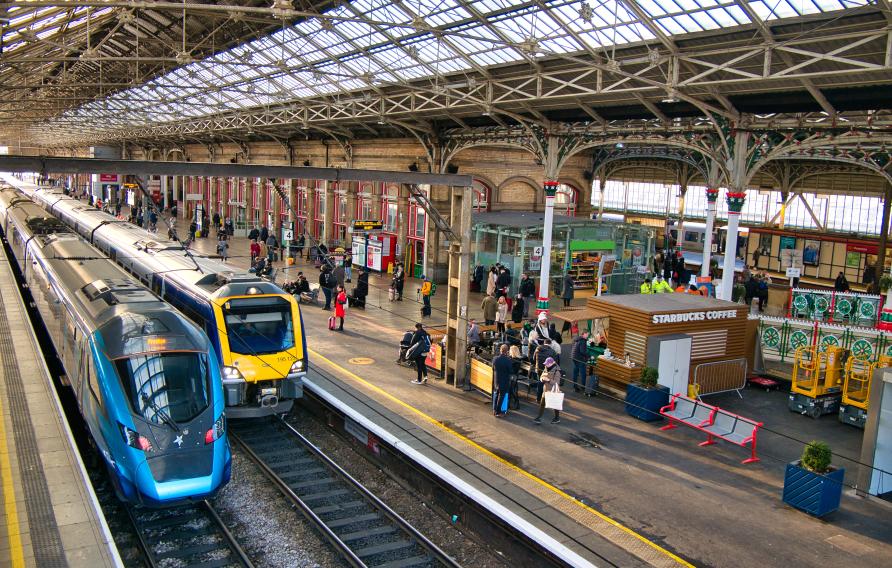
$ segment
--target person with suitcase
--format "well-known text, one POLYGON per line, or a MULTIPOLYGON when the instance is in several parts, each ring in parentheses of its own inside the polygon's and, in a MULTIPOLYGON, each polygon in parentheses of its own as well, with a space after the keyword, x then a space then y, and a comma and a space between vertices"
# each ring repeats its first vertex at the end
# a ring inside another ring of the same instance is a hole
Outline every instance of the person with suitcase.
POLYGON ((423 303, 423 306, 421 312, 423 317, 431 317, 431 306, 430 301, 433 290, 433 285, 427 276, 422 276, 423 282, 420 291, 423 303))
POLYGON ((514 366, 514 362, 508 354, 510 347, 506 344, 501 344, 499 355, 493 359, 493 367, 495 378, 495 388, 493 392, 494 404, 494 415, 497 417, 504 417, 508 411, 509 396, 511 383, 511 377, 514 366))
POLYGON ((345 314, 348 303, 347 295, 344 287, 339 285, 336 290, 335 305, 335 317, 339 319, 339 325, 336 330, 339 331, 344 331, 344 324, 345 314))

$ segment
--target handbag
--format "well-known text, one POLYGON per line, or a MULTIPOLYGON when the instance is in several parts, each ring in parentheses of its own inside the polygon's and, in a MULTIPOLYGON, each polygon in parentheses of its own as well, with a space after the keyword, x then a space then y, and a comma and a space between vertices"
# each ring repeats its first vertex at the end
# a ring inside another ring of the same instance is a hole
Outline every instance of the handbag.
POLYGON ((544 393, 543 395, 545 399, 545 408, 550 409, 558 410, 559 411, 563 409, 564 393, 559 391, 552 390, 544 393))

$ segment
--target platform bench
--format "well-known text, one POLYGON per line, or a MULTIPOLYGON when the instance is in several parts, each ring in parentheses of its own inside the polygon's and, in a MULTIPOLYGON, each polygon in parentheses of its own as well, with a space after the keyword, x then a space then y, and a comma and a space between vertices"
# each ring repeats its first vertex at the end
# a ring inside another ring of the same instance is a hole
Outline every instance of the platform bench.
POLYGON ((668 430, 676 428, 678 423, 683 424, 707 434, 707 439, 698 445, 707 446, 717 443, 714 439, 718 438, 742 447, 750 446, 751 456, 741 463, 746 464, 760 461, 756 454, 757 431, 764 424, 729 412, 695 399, 690 398, 681 394, 674 394, 670 400, 670 404, 661 408, 660 414, 668 419, 669 423, 660 430, 668 430))

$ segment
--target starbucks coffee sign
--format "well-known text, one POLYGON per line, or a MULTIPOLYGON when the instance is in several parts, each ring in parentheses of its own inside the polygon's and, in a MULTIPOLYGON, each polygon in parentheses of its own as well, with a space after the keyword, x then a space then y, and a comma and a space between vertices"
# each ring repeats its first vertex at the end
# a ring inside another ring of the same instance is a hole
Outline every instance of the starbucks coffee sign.
POLYGON ((728 319, 733 319, 737 317, 737 310, 717 310, 713 311, 690 312, 669 314, 653 314, 651 323, 656 324, 682 323, 700 321, 706 321, 728 319))

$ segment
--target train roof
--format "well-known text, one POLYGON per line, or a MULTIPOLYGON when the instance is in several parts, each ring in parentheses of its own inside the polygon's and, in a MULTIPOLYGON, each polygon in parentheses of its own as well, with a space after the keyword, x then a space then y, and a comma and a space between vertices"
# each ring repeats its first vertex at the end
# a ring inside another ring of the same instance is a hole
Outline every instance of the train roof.
POLYGON ((229 266, 216 259, 186 250, 179 241, 169 240, 126 221, 114 219, 109 214, 82 203, 54 188, 38 188, 45 201, 60 205, 64 202, 66 210, 88 227, 109 226, 114 233, 114 241, 127 244, 151 257, 159 263, 158 268, 171 278, 178 280, 211 298, 239 295, 259 294, 283 294, 281 288, 251 273, 244 271, 235 271, 229 266), (59 197, 55 202, 51 196, 59 197))

